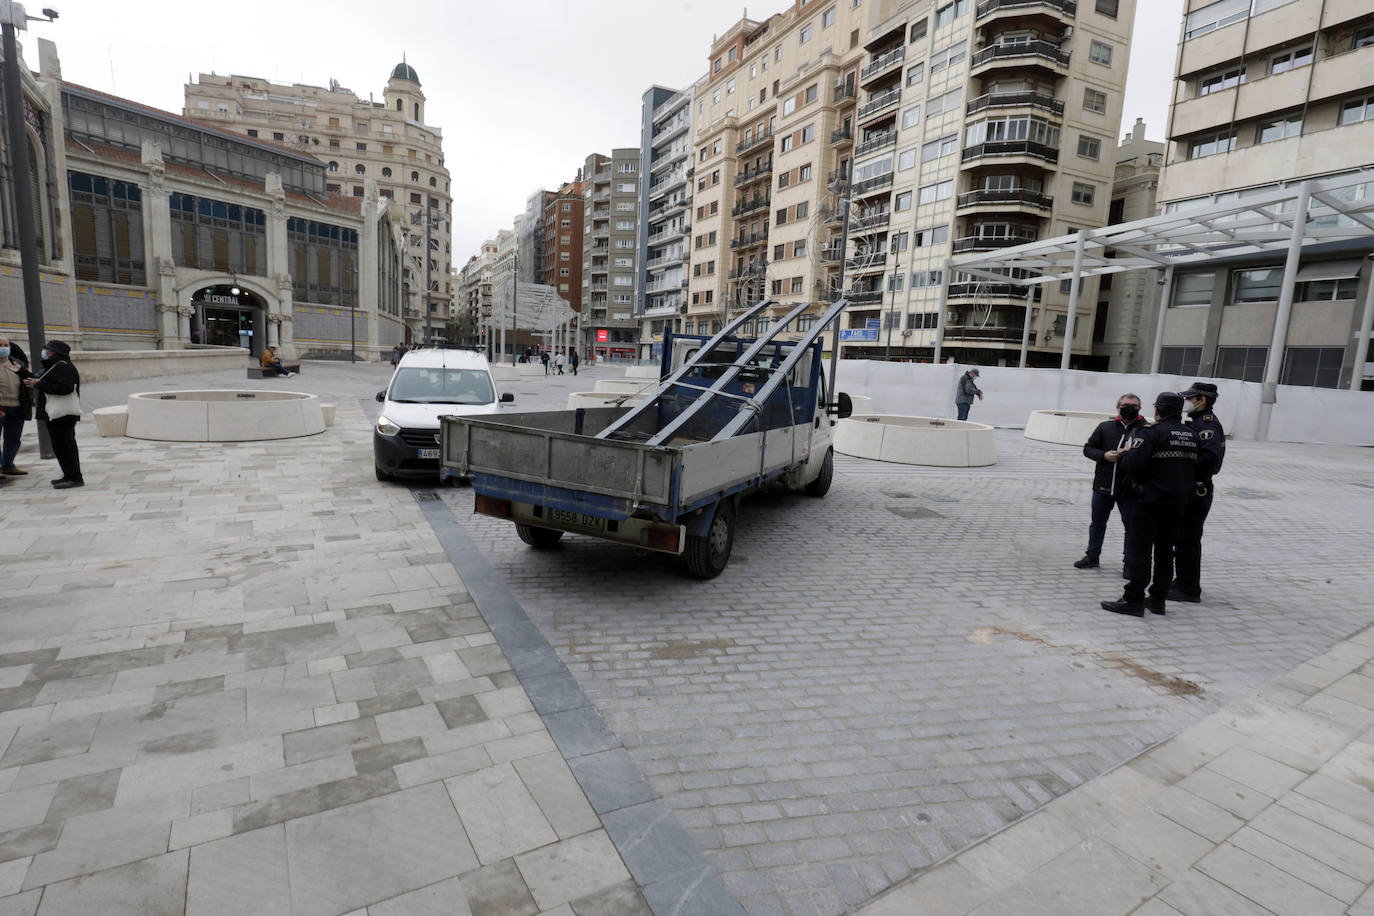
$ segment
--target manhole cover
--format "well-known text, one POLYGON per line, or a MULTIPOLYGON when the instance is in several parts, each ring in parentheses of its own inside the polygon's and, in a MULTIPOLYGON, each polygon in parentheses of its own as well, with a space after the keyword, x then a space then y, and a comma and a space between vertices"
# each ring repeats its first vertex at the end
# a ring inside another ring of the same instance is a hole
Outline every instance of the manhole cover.
POLYGON ((418 502, 439 501, 440 499, 439 495, 433 491, 414 491, 414 497, 418 502))
POLYGON ((945 516, 929 508, 917 506, 907 507, 900 507, 888 506, 888 511, 899 517, 907 519, 921 519, 932 518, 943 519, 945 516))

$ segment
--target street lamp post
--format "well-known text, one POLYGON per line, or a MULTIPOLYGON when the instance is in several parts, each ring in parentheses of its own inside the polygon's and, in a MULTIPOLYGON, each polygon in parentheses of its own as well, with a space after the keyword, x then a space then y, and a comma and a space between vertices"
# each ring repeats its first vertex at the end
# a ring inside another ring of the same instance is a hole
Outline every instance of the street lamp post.
MULTIPOLYGON (((27 16, 22 5, 10 0, 0 0, 0 50, 3 54, 4 108, 19 239, 28 340, 31 361, 37 356, 46 339, 42 303, 41 281, 37 253, 37 228, 34 222, 34 206, 27 153, 28 142, 25 130, 24 103, 15 30, 26 28, 29 20, 52 22, 59 16, 56 11, 44 8, 42 18, 27 16)), ((40 458, 53 458, 45 423, 38 423, 40 458)))
POLYGON ((895 251, 894 270, 890 284, 892 288, 892 301, 891 310, 884 318, 887 325, 887 339, 884 357, 885 361, 890 361, 892 328, 897 295, 896 280, 900 275, 900 250, 895 251))
MULTIPOLYGON (((844 294, 844 283, 846 268, 850 215, 850 207, 852 187, 846 170, 841 170, 830 190, 837 191, 844 187, 838 199, 842 214, 839 271, 834 301, 838 301, 844 294)), ((833 399, 837 398, 835 391, 836 378, 839 355, 840 320, 838 316, 832 326, 831 343, 831 360, 827 395, 833 399)))

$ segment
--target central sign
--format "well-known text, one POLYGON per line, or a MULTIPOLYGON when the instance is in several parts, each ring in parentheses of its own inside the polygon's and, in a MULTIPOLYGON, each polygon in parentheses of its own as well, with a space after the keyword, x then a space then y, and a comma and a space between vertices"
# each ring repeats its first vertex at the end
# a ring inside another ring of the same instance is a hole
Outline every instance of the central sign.
POLYGON ((204 300, 212 304, 239 305, 240 301, 238 297, 227 295, 211 293, 204 300))

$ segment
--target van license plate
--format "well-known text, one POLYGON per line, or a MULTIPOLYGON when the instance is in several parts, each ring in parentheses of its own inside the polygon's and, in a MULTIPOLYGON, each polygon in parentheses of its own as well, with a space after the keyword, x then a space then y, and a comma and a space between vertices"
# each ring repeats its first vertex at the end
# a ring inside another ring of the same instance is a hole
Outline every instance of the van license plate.
POLYGON ((440 450, 436 448, 431 449, 427 448, 418 450, 418 458, 422 460, 438 460, 440 457, 440 450))
POLYGON ((561 524, 597 531, 605 531, 605 519, 598 517, 566 510, 552 509, 550 511, 552 520, 561 524))

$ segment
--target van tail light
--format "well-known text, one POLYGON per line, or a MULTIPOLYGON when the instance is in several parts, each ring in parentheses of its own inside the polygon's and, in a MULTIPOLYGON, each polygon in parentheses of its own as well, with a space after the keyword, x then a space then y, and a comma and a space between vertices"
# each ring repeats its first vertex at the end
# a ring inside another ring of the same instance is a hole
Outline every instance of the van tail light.
POLYGON ((511 513, 511 503, 507 500, 494 498, 488 496, 478 495, 475 500, 474 511, 478 513, 484 514, 498 518, 509 518, 511 513))
POLYGON ((666 529, 650 528, 646 532, 646 546, 654 549, 668 551, 676 553, 679 549, 679 528, 666 529))

